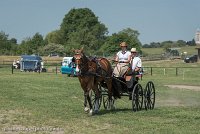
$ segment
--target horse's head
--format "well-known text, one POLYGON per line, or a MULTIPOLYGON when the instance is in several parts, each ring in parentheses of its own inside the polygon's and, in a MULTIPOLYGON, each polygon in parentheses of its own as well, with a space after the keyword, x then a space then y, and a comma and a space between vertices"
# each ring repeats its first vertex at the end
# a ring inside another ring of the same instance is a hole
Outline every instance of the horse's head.
POLYGON ((75 61, 76 64, 79 65, 81 64, 81 61, 84 54, 83 53, 83 48, 79 49, 73 49, 75 61))
POLYGON ((83 59, 85 55, 84 56, 83 49, 83 48, 79 49, 73 49, 74 55, 76 66, 76 72, 79 73, 81 68, 81 65, 85 64, 84 63, 84 59, 83 59))

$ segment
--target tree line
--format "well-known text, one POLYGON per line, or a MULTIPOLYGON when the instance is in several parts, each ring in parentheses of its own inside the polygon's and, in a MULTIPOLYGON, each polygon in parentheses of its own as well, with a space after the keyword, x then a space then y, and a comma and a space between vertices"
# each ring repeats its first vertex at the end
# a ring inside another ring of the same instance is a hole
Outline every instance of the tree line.
POLYGON ((145 44, 141 47, 146 48, 158 48, 162 47, 162 48, 177 47, 191 46, 195 46, 196 44, 194 39, 190 40, 192 41, 177 40, 179 41, 170 41, 156 42, 152 42, 149 44, 145 44))
POLYGON ((78 48, 83 47, 86 49, 86 53, 92 55, 101 55, 107 56, 111 55, 115 53, 120 49, 119 45, 123 40, 129 44, 128 49, 135 47, 140 51, 142 47, 161 47, 172 46, 172 44, 181 45, 185 45, 185 42, 180 40, 175 43, 170 41, 159 43, 153 43, 142 45, 138 38, 139 34, 140 35, 138 31, 130 28, 126 28, 118 32, 108 36, 108 29, 104 24, 99 21, 97 16, 88 8, 79 8, 77 9, 73 8, 65 15, 59 29, 54 30, 48 34, 44 37, 39 33, 35 33, 34 37, 29 37, 25 39, 19 44, 17 44, 17 39, 13 38, 9 39, 9 35, 2 31, 0 33, 0 55, 13 55, 32 54, 36 54, 44 56, 51 54, 58 54, 61 56, 67 56, 72 55, 72 48, 78 48))

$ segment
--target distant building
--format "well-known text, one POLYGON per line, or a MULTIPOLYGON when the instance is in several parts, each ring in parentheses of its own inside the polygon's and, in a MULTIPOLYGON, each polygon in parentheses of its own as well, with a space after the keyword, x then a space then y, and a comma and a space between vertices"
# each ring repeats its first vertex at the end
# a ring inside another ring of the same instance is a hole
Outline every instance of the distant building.
POLYGON ((196 45, 200 45, 200 29, 197 29, 195 36, 195 41, 196 45))
POLYGON ((200 29, 198 28, 195 35, 195 42, 197 46, 196 48, 198 52, 198 60, 200 60, 200 29))

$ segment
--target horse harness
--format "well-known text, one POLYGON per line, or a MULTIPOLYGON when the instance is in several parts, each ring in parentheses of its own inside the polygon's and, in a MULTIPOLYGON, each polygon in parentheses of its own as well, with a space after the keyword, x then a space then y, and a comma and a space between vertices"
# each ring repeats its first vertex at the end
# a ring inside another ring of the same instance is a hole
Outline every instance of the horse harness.
POLYGON ((80 65, 81 69, 80 67, 81 73, 78 75, 83 76, 92 76, 101 77, 110 78, 107 73, 101 66, 100 62, 102 58, 90 57, 89 58, 85 57, 88 59, 87 64, 86 62, 83 66, 82 64, 80 65), (92 66, 94 64, 97 66, 92 66))

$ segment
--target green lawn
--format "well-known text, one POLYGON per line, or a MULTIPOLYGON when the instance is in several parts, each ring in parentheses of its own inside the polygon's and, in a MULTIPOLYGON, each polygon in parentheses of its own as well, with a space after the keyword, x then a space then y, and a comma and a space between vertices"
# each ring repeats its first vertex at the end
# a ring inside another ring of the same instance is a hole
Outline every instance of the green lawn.
MULTIPOLYGON (((193 85, 200 86, 200 69, 196 68, 196 71, 190 68, 186 68, 183 76, 183 70, 179 68, 179 73, 176 77, 174 69, 166 68, 165 76, 163 68, 158 68, 153 71, 153 75, 151 76, 147 68, 147 72, 140 81, 141 84, 144 88, 146 83, 150 80, 154 82, 156 89, 156 104, 154 110, 134 112, 132 110, 131 101, 126 97, 116 100, 115 105, 116 109, 113 111, 108 111, 101 107, 99 114, 94 116, 90 116, 83 111, 83 93, 77 78, 71 78, 60 74, 46 73, 18 72, 14 71, 14 74, 11 74, 10 68, 0 68, 0 133, 20 133, 55 134, 53 133, 64 134, 72 133, 87 134, 94 133, 98 134, 107 133, 119 134, 123 133, 130 134, 134 133, 141 134, 158 134, 162 133, 171 134, 189 134, 187 133, 194 134, 200 133, 199 125, 200 123, 200 91, 196 91, 184 89, 172 89, 165 86, 170 84, 193 85)), ((146 66, 150 66, 159 67, 163 66, 168 67, 180 67, 184 66, 191 67, 200 67, 199 63, 193 64, 185 64, 180 61, 176 63, 172 62, 150 62, 142 63, 146 66)))

